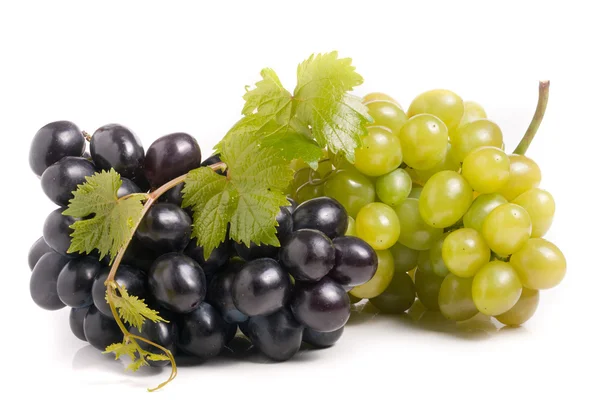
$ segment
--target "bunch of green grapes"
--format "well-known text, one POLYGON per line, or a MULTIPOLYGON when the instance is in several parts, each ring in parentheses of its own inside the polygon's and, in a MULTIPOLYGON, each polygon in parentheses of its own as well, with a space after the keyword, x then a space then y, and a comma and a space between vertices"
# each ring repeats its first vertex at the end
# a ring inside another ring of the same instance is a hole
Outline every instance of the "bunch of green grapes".
POLYGON ((537 164, 525 155, 505 153, 502 130, 478 103, 464 100, 449 90, 432 90, 416 96, 406 112, 395 99, 382 93, 372 93, 362 98, 373 120, 361 147, 357 149, 355 164, 326 155, 315 172, 303 165, 298 166, 292 189, 296 202, 325 195, 336 199, 345 207, 351 218, 347 234, 362 238, 376 250, 379 260, 377 272, 370 281, 349 291, 356 299, 367 299, 383 312, 401 313, 409 309, 417 297, 427 309, 438 310, 449 319, 462 322, 480 313, 492 316, 505 325, 519 325, 530 319, 538 307, 540 290, 556 287, 566 274, 566 260, 559 248, 543 237, 550 229, 555 211, 555 203, 551 193, 540 188, 541 172, 537 164))

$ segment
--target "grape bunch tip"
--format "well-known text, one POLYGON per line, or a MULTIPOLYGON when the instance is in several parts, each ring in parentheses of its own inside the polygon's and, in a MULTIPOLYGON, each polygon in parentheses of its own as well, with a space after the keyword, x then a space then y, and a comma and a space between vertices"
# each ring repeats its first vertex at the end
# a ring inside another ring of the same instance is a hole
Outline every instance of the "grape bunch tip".
POLYGON ((543 238, 551 227, 556 205, 551 194, 540 187, 542 176, 539 166, 525 154, 542 121, 548 100, 549 81, 540 81, 538 106, 530 125, 514 152, 507 154, 502 130, 477 102, 465 101, 452 91, 436 89, 417 95, 406 110, 392 96, 377 92, 358 97, 352 91, 364 81, 348 59, 335 52, 311 56, 298 67, 298 86, 288 93, 273 70, 263 69, 260 81, 245 93, 242 115, 206 158, 194 136, 180 132, 164 135, 145 149, 135 132, 121 124, 107 124, 89 134, 70 121, 54 121, 42 127, 32 139, 29 162, 47 197, 58 206, 43 223, 43 235, 29 249, 30 295, 35 304, 48 311, 70 307, 69 324, 74 335, 104 353, 130 358, 127 370, 171 366, 170 376, 153 390, 160 389, 176 377, 179 355, 208 359, 220 355, 232 340, 246 340, 267 357, 280 363, 291 358, 304 346, 323 348, 333 346, 342 336, 355 302, 366 302, 385 314, 402 314, 418 303, 452 321, 467 321, 482 313, 509 327, 523 324, 533 316, 539 304, 540 291, 556 287, 566 275, 566 258, 556 245, 543 238))

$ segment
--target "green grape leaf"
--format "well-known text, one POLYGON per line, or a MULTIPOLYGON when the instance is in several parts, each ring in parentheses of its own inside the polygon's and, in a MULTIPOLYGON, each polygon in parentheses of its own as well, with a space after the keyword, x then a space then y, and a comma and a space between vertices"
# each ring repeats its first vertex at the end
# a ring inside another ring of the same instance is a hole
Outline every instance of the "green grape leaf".
POLYGON ((146 366, 149 365, 143 356, 138 358, 134 358, 131 363, 127 366, 126 370, 129 370, 133 372, 137 372, 142 366, 146 366))
MULTIPOLYGON (((119 296, 115 295, 111 297, 112 302, 118 312, 120 317, 126 322, 134 326, 139 330, 141 330, 143 323, 147 320, 154 322, 162 321, 163 322, 169 322, 159 316, 158 312, 149 308, 144 301, 136 296, 130 295, 124 287, 117 284, 117 288, 119 296)), ((107 302, 110 295, 108 291, 106 296, 107 302)))
POLYGON ((228 229, 230 238, 248 246, 252 243, 279 246, 280 244, 276 236, 276 217, 280 207, 289 204, 283 192, 292 178, 292 171, 287 160, 282 156, 281 151, 273 147, 261 146, 261 142, 266 133, 270 116, 252 114, 243 118, 231 129, 219 144, 222 160, 227 166, 227 177, 221 176, 206 167, 191 171, 186 179, 183 191, 183 207, 192 207, 194 218, 192 236, 204 250, 204 255, 207 259, 213 249, 225 240, 228 229))
POLYGON ((363 79, 355 70, 349 58, 340 59, 337 52, 313 55, 299 65, 297 70, 298 82, 294 92, 295 114, 298 119, 311 127, 312 133, 317 142, 322 147, 326 147, 335 154, 342 152, 350 162, 354 162, 354 150, 361 145, 361 137, 367 133, 366 125, 370 120, 366 107, 362 105, 359 98, 348 94, 354 87, 363 83, 363 79))
POLYGON ((145 355, 146 359, 153 361, 169 361, 170 359, 165 354, 147 353, 145 355))
POLYGON ((112 169, 108 171, 102 171, 86 178, 86 182, 79 185, 63 214, 77 218, 94 217, 79 220, 72 224, 71 242, 68 252, 90 253, 95 249, 99 250, 101 259, 110 254, 111 263, 119 250, 133 234, 134 229, 141 218, 143 206, 142 201, 146 199, 146 194, 135 194, 119 199, 116 194, 122 183, 120 175, 112 169))
POLYGON ((135 353, 136 351, 136 344, 132 342, 124 342, 118 343, 114 343, 106 347, 105 351, 102 353, 106 354, 111 353, 115 353, 115 358, 117 361, 121 357, 125 355, 129 356, 133 361, 136 357, 135 353))
POLYGON ((256 83, 256 87, 252 90, 249 90, 244 96, 245 104, 242 113, 247 116, 256 113, 262 116, 266 116, 265 123, 275 123, 278 125, 288 125, 291 116, 292 102, 292 95, 284 88, 275 72, 272 69, 266 68, 261 71, 262 80, 256 83))
POLYGON ((315 141, 307 137, 304 134, 292 131, 284 131, 282 130, 263 139, 261 144, 279 149, 281 152, 282 157, 289 161, 296 159, 300 159, 307 163, 312 169, 316 170, 318 167, 319 161, 323 156, 323 150, 315 141))

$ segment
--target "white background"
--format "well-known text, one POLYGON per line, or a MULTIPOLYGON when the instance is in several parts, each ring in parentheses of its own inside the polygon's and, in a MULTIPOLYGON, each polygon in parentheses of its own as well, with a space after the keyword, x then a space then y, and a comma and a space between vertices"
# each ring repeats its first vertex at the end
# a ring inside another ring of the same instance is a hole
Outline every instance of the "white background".
POLYGON ((508 149, 512 149, 528 125, 536 103, 538 79, 551 79, 551 93, 546 118, 529 153, 543 169, 543 187, 553 193, 558 207, 555 222, 548 238, 558 244, 568 258, 568 273, 561 286, 543 293, 537 315, 522 328, 497 331, 485 323, 459 328, 428 315, 422 323, 411 323, 409 318, 358 317, 334 349, 302 353, 290 362, 275 365, 258 358, 213 361, 201 366, 182 368, 176 381, 155 396, 159 397, 280 399, 293 398, 527 398, 600 398, 597 385, 598 335, 598 210, 599 78, 597 13, 580 1, 558 2, 364 1, 298 1, 290 2, 247 1, 169 2, 133 1, 128 2, 24 1, 0 3, 0 143, 2 266, 0 341, 2 356, 0 384, 4 399, 18 396, 84 398, 146 395, 144 389, 166 377, 166 372, 125 373, 121 364, 100 355, 70 334, 67 309, 52 313, 36 308, 29 296, 29 272, 26 259, 29 246, 40 236, 44 218, 54 207, 44 195, 27 162, 31 137, 44 123, 67 118, 91 133, 102 124, 117 122, 128 126, 140 136, 146 146, 163 134, 182 131, 195 135, 206 153, 239 117, 245 85, 256 82, 261 67, 274 67, 287 87, 293 89, 296 65, 312 53, 338 49, 341 55, 351 57, 366 82, 356 92, 385 91, 407 107, 416 94, 439 86, 457 91, 464 99, 479 101, 503 130, 508 149))

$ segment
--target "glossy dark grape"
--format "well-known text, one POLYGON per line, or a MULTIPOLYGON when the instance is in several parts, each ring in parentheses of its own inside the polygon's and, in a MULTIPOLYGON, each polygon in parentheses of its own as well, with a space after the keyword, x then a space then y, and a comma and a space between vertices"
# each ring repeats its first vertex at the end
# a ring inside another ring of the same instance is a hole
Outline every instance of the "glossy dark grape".
POLYGON ((52 251, 42 256, 36 264, 30 278, 30 294, 34 302, 40 307, 47 310, 57 310, 66 306, 59 298, 57 290, 57 282, 59 275, 70 259, 52 251))
POLYGON ((152 206, 143 218, 136 232, 136 237, 146 246, 157 252, 176 252, 183 251, 190 241, 191 227, 192 221, 188 214, 179 207, 173 204, 165 203, 159 203, 152 206))
POLYGON ((289 359, 297 353, 301 346, 303 331, 303 326, 295 320, 291 312, 287 308, 283 308, 272 314, 265 316, 256 316, 250 318, 245 329, 245 333, 254 345, 264 354, 268 357, 276 361, 284 361, 289 359))
MULTIPOLYGON (((249 261, 260 258, 277 258, 280 247, 278 247, 262 244, 261 246, 251 243, 249 247, 241 243, 234 243, 234 247, 238 255, 245 260, 249 261)), ((289 211, 286 207, 281 207, 276 217, 277 226, 276 227, 276 235, 281 244, 283 243, 291 233, 293 228, 292 217, 289 211)))
POLYGON ((328 275, 344 286, 357 286, 366 283, 374 276, 377 269, 378 261, 377 254, 369 244, 360 238, 348 236, 335 238, 333 242, 335 249, 335 266, 328 275))
POLYGON ((128 246, 123 258, 123 264, 129 265, 140 269, 147 273, 148 271, 156 259, 161 254, 157 254, 154 250, 149 248, 140 242, 140 240, 134 237, 128 246))
POLYGON ((84 331, 84 320, 87 313, 90 307, 84 307, 82 308, 72 308, 69 315, 69 322, 70 328, 73 334, 79 339, 83 341, 87 341, 84 331))
POLYGON ((230 327, 223 319, 216 309, 208 303, 202 303, 198 308, 182 317, 179 322, 179 333, 178 348, 187 353, 204 359, 216 356, 222 351, 227 342, 230 327))
POLYGON ((83 323, 85 337, 89 344, 101 351, 105 351, 106 347, 114 343, 120 343, 123 339, 123 334, 120 330, 115 320, 109 318, 100 312, 95 306, 90 306, 84 320, 84 325, 83 323))
POLYGON ((184 183, 180 183, 169 190, 162 195, 158 200, 160 202, 171 203, 181 207, 183 200, 183 195, 182 191, 185 185, 184 183))
POLYGON ((135 193, 140 193, 142 192, 139 186, 131 180, 127 178, 121 177, 122 183, 120 187, 117 192, 117 197, 119 198, 135 193))
POLYGON ((48 167, 41 176, 41 185, 44 192, 51 201, 61 206, 67 206, 69 202, 73 197, 73 192, 77 190, 78 186, 86 182, 86 177, 91 176, 96 172, 94 165, 86 159, 79 157, 73 157, 69 156, 48 167))
POLYGON ((408 310, 412 306, 416 299, 416 295, 415 286, 412 279, 407 273, 401 272, 396 272, 392 280, 384 292, 378 296, 369 299, 369 302, 382 312, 388 314, 401 314, 408 310))
POLYGON ((92 288, 96 277, 103 267, 100 262, 92 257, 81 257, 68 262, 59 275, 57 283, 57 290, 60 300, 66 305, 73 308, 87 307, 93 303, 92 292, 92 288))
POLYGON ((237 323, 246 321, 249 318, 235 307, 232 296, 232 287, 233 281, 236 275, 246 263, 240 260, 233 260, 213 278, 209 286, 207 294, 206 301, 214 306, 221 314, 227 323, 237 323))
POLYGON ((35 134, 30 148, 29 157, 29 163, 32 170, 37 176, 41 176, 47 167, 67 156, 72 156, 79 157, 85 152, 85 140, 80 130, 74 123, 67 121, 58 121, 47 124, 43 127, 35 134))
POLYGON ((302 229, 315 229, 321 231, 332 239, 336 237, 344 235, 348 226, 348 214, 342 205, 337 201, 328 197, 320 197, 308 200, 301 204, 294 210, 293 217, 293 226, 295 230, 302 229))
POLYGON ((311 229, 301 229, 292 233, 281 249, 280 254, 280 262, 295 279, 301 281, 316 281, 327 275, 334 266, 335 262, 335 251, 333 243, 326 235, 319 231, 311 229))
MULTIPOLYGON (((210 165, 218 163, 222 161, 219 153, 212 155, 205 160, 201 163, 201 166, 210 166, 210 165)), ((225 176, 226 174, 226 170, 224 171, 219 169, 215 171, 217 174, 225 176)))
POLYGON ((109 170, 113 168, 123 177, 133 179, 137 178, 143 174, 144 157, 144 149, 138 136, 129 129, 119 124, 107 124, 97 129, 93 135, 90 144, 90 152, 96 166, 103 170, 109 170))
POLYGON ((70 256, 76 256, 76 254, 66 253, 71 243, 71 233, 74 231, 69 227, 79 219, 73 217, 62 215, 66 208, 60 208, 51 212, 46 219, 43 228, 43 237, 47 244, 55 251, 63 255, 70 256))
POLYGON ((195 260, 203 269, 207 278, 214 276, 217 271, 224 265, 226 264, 230 257, 231 247, 231 243, 228 239, 223 242, 215 249, 211 253, 209 257, 205 261, 204 254, 204 250, 202 246, 198 246, 196 239, 191 239, 185 250, 185 254, 195 260))
MULTIPOLYGON (((160 321, 154 322, 146 320, 143 324, 141 331, 132 325, 129 330, 132 334, 140 336, 164 347, 174 355, 176 352, 176 346, 178 334, 178 330, 177 325, 173 322, 168 323, 160 321)), ((138 341, 138 343, 143 350, 158 354, 164 354, 157 348, 142 341, 138 341)), ((150 366, 160 367, 168 365, 171 363, 167 360, 155 361, 149 360, 148 362, 150 366)))
POLYGON ((184 133, 173 133, 162 137, 156 140, 147 150, 145 162, 145 175, 152 188, 156 188, 179 176, 183 175, 193 169, 200 167, 201 161, 201 150, 196 140, 188 134, 184 133))
POLYGON ((182 254, 174 253, 168 253, 158 258, 152 266, 149 272, 148 281, 151 293, 161 306, 169 310, 179 313, 188 313, 199 307, 205 297, 207 289, 207 284, 204 272, 198 263, 189 257, 182 254))
POLYGON ((31 270, 35 267, 35 265, 44 254, 48 253, 53 251, 47 244, 43 238, 44 237, 40 237, 30 248, 28 255, 28 263, 31 270))
POLYGON ((260 258, 246 263, 236 275, 232 284, 232 297, 236 308, 246 315, 251 316, 266 315, 272 313, 285 306, 291 293, 292 286, 288 273, 281 267, 277 261, 269 258, 260 258))
POLYGON ((344 331, 344 327, 330 332, 322 332, 316 331, 310 328, 305 328, 303 334, 303 341, 309 344, 319 348, 324 348, 333 346, 341 337, 344 331))
POLYGON ((291 302, 291 309, 296 319, 303 324, 308 327, 321 332, 330 332, 338 329, 344 326, 348 320, 350 315, 350 300, 344 288, 329 278, 326 277, 317 282, 302 282, 296 284, 291 302))
MULTIPOLYGON (((119 286, 124 287, 130 296, 136 296, 141 299, 146 299, 148 294, 146 282, 146 276, 144 272, 139 269, 126 265, 120 265, 115 276, 115 280, 119 286)), ((109 305, 106 300, 106 287, 105 282, 107 279, 109 272, 108 268, 104 268, 101 272, 97 274, 92 287, 92 295, 94 304, 97 309, 108 318, 114 319, 109 305)), ((120 293, 116 290, 117 295, 120 293)))

